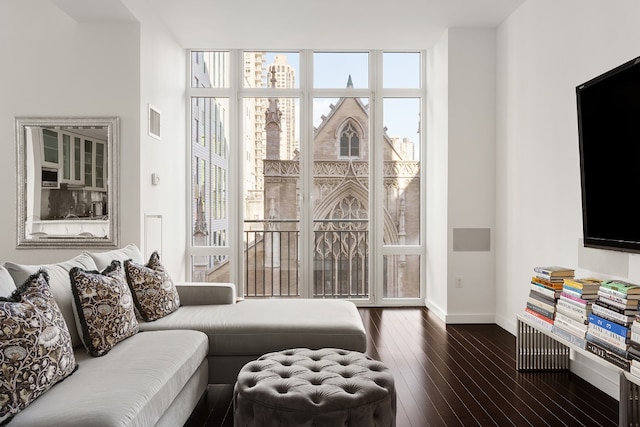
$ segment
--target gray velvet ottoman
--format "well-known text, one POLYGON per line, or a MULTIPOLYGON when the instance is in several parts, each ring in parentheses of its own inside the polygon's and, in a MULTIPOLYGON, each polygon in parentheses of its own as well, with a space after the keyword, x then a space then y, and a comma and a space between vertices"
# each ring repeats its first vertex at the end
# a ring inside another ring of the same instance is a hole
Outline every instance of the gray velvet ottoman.
POLYGON ((240 370, 234 389, 234 426, 284 427, 289 426, 396 426, 396 395, 393 376, 385 365, 359 352, 329 348, 316 350, 298 348, 266 354, 254 361, 248 363, 240 370))

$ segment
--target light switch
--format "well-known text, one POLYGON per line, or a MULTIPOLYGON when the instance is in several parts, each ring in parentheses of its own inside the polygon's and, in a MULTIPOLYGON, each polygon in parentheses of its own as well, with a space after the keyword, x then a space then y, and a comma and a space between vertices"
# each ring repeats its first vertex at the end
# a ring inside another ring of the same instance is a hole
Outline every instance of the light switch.
POLYGON ((152 173, 151 177, 152 185, 158 185, 160 181, 160 177, 158 173, 152 173))

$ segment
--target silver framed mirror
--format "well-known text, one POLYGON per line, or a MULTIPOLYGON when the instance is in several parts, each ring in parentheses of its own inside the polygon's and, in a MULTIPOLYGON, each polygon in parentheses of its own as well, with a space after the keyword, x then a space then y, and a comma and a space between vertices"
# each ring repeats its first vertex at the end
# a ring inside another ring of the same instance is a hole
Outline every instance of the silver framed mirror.
POLYGON ((17 247, 78 248, 119 247, 119 117, 16 117, 15 122, 17 158, 17 247))

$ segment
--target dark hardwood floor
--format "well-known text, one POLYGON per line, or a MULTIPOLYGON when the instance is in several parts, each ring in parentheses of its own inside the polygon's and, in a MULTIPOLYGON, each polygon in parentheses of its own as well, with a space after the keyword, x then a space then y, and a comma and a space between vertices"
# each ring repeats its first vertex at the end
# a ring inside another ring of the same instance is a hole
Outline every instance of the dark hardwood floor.
MULTIPOLYGON (((358 308, 368 333, 367 354, 385 363, 394 375, 397 394, 397 427, 450 426, 616 426, 618 422, 618 402, 570 372, 518 372, 515 368, 515 337, 496 325, 446 325, 424 308, 358 308)), ((186 427, 212 427, 233 426, 232 385, 210 386, 206 397, 186 427)))

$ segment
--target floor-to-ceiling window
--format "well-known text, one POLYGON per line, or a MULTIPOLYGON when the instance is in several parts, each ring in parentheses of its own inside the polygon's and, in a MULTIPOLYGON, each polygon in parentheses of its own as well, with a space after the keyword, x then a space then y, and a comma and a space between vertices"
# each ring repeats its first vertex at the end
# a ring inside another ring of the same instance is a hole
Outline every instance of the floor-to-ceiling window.
POLYGON ((424 124, 419 120, 425 107, 424 52, 350 51, 208 51, 189 51, 190 76, 187 90, 191 107, 189 116, 190 184, 190 254, 192 280, 234 282, 243 297, 284 297, 345 298, 364 304, 418 304, 424 299, 424 173, 421 169, 424 150, 424 124))

